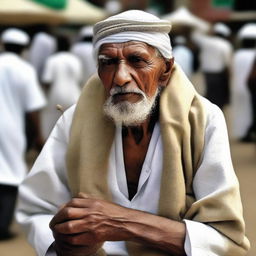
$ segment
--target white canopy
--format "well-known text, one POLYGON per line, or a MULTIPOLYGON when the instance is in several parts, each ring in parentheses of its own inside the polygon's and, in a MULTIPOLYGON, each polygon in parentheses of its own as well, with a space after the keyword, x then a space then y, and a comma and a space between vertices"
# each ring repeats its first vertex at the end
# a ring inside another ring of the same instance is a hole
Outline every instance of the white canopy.
POLYGON ((177 26, 188 26, 194 28, 199 29, 203 31, 208 31, 210 27, 210 24, 202 19, 192 14, 187 8, 183 7, 181 7, 175 11, 162 17, 163 19, 171 21, 171 22, 174 27, 177 26))
POLYGON ((88 2, 81 0, 68 0, 68 4, 66 10, 54 10, 46 7, 30 0, 0 0, 0 24, 17 25, 35 24, 37 23, 48 24, 75 23, 88 24, 92 24, 105 18, 107 15, 105 11, 88 3, 88 2))
POLYGON ((68 0, 68 5, 66 9, 62 11, 59 11, 60 15, 64 17, 68 24, 69 23, 81 23, 92 24, 103 19, 107 17, 107 14, 105 10, 97 7, 83 0, 68 0))
POLYGON ((39 23, 56 24, 64 21, 64 18, 60 16, 55 14, 55 12, 50 9, 37 4, 34 2, 27 0, 1 0, 0 7, 0 24, 22 25, 24 24, 39 23))

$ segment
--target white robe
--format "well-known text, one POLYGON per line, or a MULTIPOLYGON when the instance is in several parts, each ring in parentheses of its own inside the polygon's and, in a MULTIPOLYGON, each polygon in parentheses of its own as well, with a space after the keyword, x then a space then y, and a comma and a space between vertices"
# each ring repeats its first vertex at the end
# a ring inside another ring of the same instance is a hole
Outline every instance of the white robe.
POLYGON ((74 44, 72 48, 71 47, 71 52, 74 54, 81 60, 83 72, 82 73, 82 82, 83 80, 82 86, 84 85, 91 75, 92 75, 97 72, 97 66, 96 61, 93 56, 93 44, 89 42, 79 42, 75 44, 74 44))
POLYGON ((231 136, 235 139, 239 139, 245 136, 248 128, 251 124, 252 120, 252 110, 250 94, 247 85, 247 81, 249 73, 251 70, 256 53, 256 49, 240 49, 235 52, 233 61, 232 70, 232 76, 231 99, 231 117, 232 115, 231 124, 231 136))
POLYGON ((61 116, 62 112, 55 107, 60 104, 64 111, 65 110, 76 102, 80 94, 81 90, 80 85, 82 81, 82 66, 80 60, 74 55, 68 52, 60 52, 53 55, 47 60, 43 74, 42 81, 51 85, 48 95, 48 103, 47 107, 43 110, 42 115, 42 132, 44 137, 47 138, 59 117, 61 116))
MULTIPOLYGON (((58 210, 59 206, 71 199, 70 191, 67 185, 67 172, 65 162, 65 156, 69 137, 69 133, 74 107, 72 107, 59 120, 29 175, 20 188, 20 195, 17 218, 28 234, 28 238, 30 242, 36 249, 39 256, 48 255, 56 255, 51 247, 47 250, 54 240, 48 225, 52 217, 58 210)), ((161 184, 162 160, 162 143, 159 125, 156 124, 142 169, 139 182, 137 193, 131 201, 128 198, 128 194, 122 149, 121 129, 117 127, 115 139, 112 146, 110 155, 108 183, 114 202, 123 206, 153 213, 157 213, 159 194, 161 184)), ((231 161, 228 137, 224 118, 222 113, 219 108, 204 99, 203 101, 207 114, 207 124, 205 132, 205 144, 202 156, 201 164, 195 176, 193 184, 196 200, 206 197, 210 194, 215 193, 224 193, 229 190, 227 188, 237 183, 237 179, 234 172, 231 161)), ((184 220, 186 224, 186 232, 185 249, 188 256, 222 256, 226 255, 226 246, 227 238, 209 226, 198 222, 188 220, 184 220)), ((123 256, 128 255, 123 241, 119 242, 105 242, 104 247, 108 255, 114 255, 123 256)))
POLYGON ((56 51, 56 41, 54 37, 44 32, 38 32, 33 38, 31 45, 29 49, 28 58, 29 62, 33 65, 37 72, 39 78, 41 81, 41 78, 44 66, 47 59, 48 58, 56 51))
POLYGON ((0 183, 2 184, 15 185, 13 186, 19 185, 27 173, 27 169, 25 161, 26 138, 25 133, 25 113, 35 111, 45 106, 46 101, 37 79, 36 73, 33 67, 22 59, 17 55, 13 53, 4 53, 0 55, 0 136, 0 183))
POLYGON ((192 35, 192 40, 199 46, 200 50, 200 63, 201 69, 203 72, 212 73, 218 73, 222 71, 227 67, 229 67, 232 59, 232 54, 233 52, 231 44, 226 40, 222 38, 215 36, 210 36, 202 34, 199 32, 194 32, 192 35))
POLYGON ((188 78, 192 78, 191 77, 193 73, 193 54, 191 50, 187 47, 183 45, 178 45, 173 48, 173 55, 175 59, 175 60, 181 67, 184 72, 188 78))

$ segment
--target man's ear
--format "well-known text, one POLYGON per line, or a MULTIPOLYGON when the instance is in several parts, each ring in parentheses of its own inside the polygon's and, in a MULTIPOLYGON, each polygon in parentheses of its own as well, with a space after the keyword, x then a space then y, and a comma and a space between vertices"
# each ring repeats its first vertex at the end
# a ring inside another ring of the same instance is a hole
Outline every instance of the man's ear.
POLYGON ((172 69, 174 63, 174 59, 172 56, 172 58, 168 60, 164 60, 165 62, 165 69, 161 76, 160 77, 160 85, 163 87, 165 87, 167 84, 170 78, 172 69))

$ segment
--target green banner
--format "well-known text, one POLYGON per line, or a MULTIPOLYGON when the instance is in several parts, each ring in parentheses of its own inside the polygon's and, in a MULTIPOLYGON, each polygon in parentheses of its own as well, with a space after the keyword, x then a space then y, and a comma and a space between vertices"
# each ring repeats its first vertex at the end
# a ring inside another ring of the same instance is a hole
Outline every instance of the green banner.
POLYGON ((66 8, 68 0, 31 0, 33 1, 41 4, 47 7, 51 7, 50 8, 59 10, 64 9, 66 8))
POLYGON ((215 7, 227 8, 232 9, 234 5, 234 0, 212 0, 212 6, 215 7))

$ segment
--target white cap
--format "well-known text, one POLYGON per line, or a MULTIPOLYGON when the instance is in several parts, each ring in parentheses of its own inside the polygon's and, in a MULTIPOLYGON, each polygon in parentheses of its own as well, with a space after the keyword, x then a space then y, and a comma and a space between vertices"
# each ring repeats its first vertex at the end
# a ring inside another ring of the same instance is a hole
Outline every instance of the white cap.
POLYGON ((231 32, 230 28, 226 25, 223 23, 219 23, 221 22, 217 23, 213 26, 213 31, 216 33, 218 33, 222 35, 228 37, 226 36, 230 36, 231 32))
POLYGON ((256 39, 256 23, 249 23, 245 25, 238 31, 238 38, 241 39, 251 38, 256 39))
POLYGON ((14 28, 10 28, 4 31, 3 32, 1 36, 1 41, 4 43, 10 43, 24 46, 29 44, 29 37, 27 33, 19 29, 14 28))

